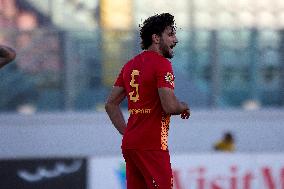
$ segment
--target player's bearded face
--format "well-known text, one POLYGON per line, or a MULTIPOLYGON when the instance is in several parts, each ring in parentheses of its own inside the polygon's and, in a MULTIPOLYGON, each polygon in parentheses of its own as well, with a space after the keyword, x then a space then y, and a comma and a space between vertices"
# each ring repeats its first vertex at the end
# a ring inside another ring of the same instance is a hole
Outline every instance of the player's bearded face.
POLYGON ((169 45, 168 45, 163 41, 165 40, 161 40, 160 47, 160 49, 162 53, 165 58, 173 58, 173 52, 170 48, 169 45))
POLYGON ((162 53, 165 58, 173 58, 174 54, 173 48, 174 48, 177 42, 178 42, 176 37, 175 34, 174 30, 170 27, 168 27, 164 32, 161 37, 160 40, 160 49, 162 53))

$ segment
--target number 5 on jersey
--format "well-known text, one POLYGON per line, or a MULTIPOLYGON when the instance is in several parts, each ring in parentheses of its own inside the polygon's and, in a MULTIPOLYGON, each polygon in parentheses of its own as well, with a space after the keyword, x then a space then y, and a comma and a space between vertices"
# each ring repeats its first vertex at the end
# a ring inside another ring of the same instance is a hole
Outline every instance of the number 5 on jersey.
POLYGON ((139 84, 135 83, 135 76, 139 76, 139 71, 137 70, 133 70, 131 74, 131 77, 130 86, 136 89, 133 90, 136 90, 129 93, 130 99, 131 101, 136 102, 139 100, 139 95, 138 90, 139 84), (134 93, 136 92, 136 94, 134 97, 134 93))

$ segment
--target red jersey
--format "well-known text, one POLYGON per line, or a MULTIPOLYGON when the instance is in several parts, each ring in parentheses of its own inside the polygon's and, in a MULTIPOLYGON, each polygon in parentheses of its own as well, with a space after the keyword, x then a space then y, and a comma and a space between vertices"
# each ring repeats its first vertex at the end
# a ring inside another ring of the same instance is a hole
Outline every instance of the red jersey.
POLYGON ((166 87, 174 89, 174 75, 170 61, 157 53, 153 51, 145 51, 136 56, 124 65, 114 85, 124 88, 126 92, 128 101, 128 110, 130 114, 125 132, 123 136, 122 145, 122 149, 133 149, 156 150, 160 149, 164 150, 168 150, 167 144, 170 119, 170 115, 166 115, 163 111, 158 92, 158 88, 166 87))

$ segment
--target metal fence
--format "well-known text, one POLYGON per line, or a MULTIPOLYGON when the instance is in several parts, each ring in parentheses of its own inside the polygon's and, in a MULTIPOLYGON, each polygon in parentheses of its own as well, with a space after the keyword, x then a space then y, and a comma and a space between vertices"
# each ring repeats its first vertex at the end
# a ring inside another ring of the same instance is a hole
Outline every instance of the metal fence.
MULTIPOLYGON (((129 59, 140 51, 138 31, 105 31, 98 29, 94 31, 62 31, 46 28, 41 28, 30 32, 8 31, 0 31, 1 40, 17 49, 17 57, 14 63, 7 66, 0 72, 0 111, 16 111, 27 107, 35 111, 63 111, 67 110, 84 111, 101 109, 111 86, 122 65, 129 59)), ((229 30, 195 30, 183 30, 177 31, 179 43, 175 51, 175 56, 172 60, 176 76, 176 93, 181 98, 186 98, 192 106, 205 108, 210 107, 240 107, 246 102, 252 100, 259 103, 263 106, 284 106, 284 78, 283 74, 284 64, 284 30, 263 30, 251 29, 229 30)))

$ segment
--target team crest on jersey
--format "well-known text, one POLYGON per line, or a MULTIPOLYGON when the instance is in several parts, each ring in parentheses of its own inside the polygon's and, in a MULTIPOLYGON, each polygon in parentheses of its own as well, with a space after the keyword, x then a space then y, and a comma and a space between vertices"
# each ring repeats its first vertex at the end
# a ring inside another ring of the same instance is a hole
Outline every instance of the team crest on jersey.
POLYGON ((174 81, 175 77, 172 73, 168 72, 167 73, 165 76, 165 81, 170 83, 170 86, 171 84, 174 88, 174 81))

